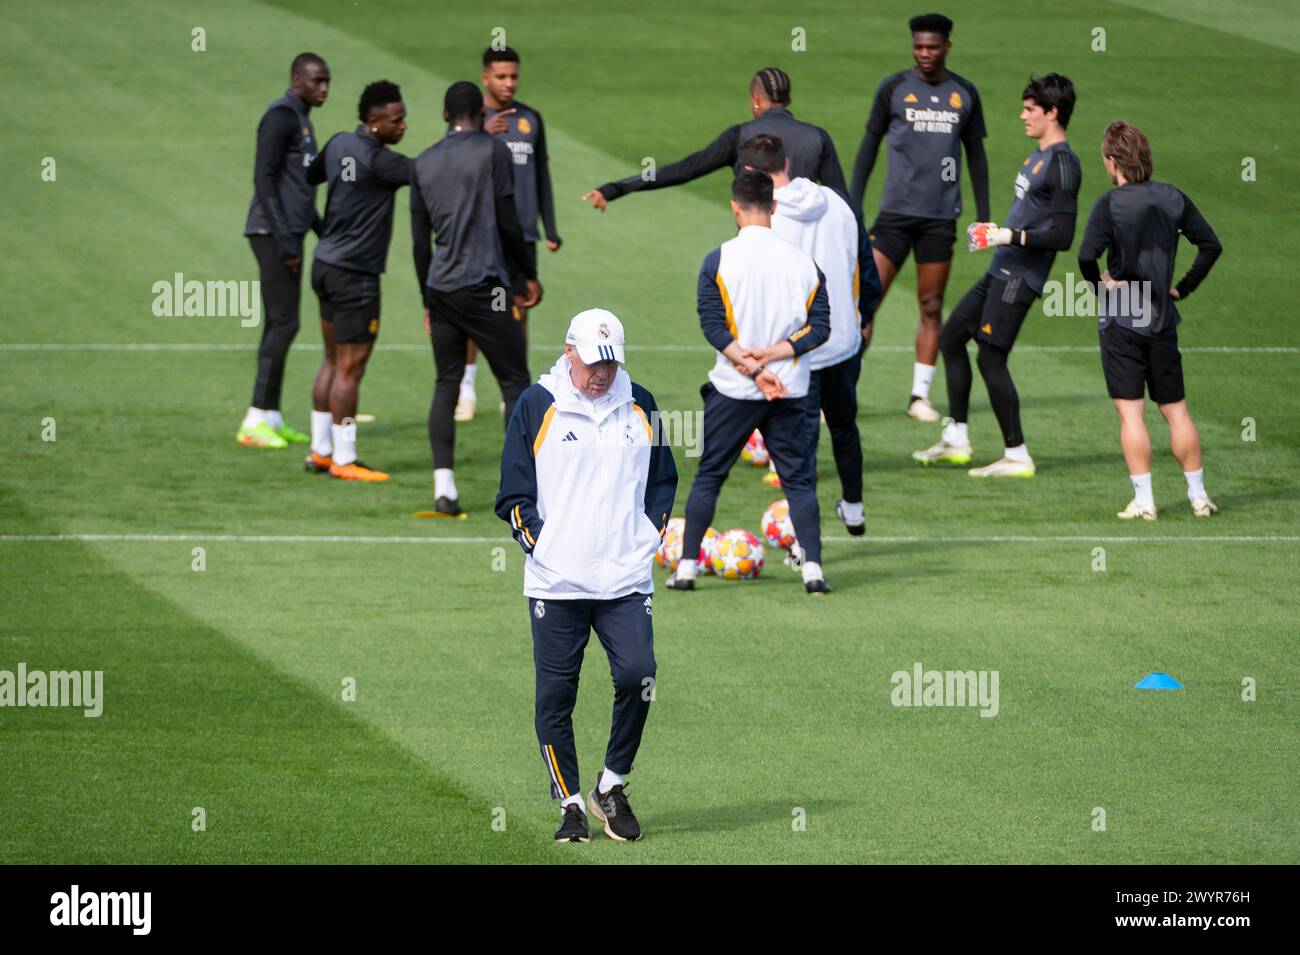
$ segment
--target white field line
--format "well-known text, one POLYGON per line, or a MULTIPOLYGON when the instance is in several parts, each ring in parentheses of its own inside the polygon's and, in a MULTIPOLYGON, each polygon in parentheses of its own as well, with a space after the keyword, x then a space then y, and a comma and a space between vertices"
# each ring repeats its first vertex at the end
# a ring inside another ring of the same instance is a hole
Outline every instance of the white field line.
MULTIPOLYGON (((171 352, 247 351, 257 349, 257 342, 243 343, 0 343, 0 352, 82 351, 171 352)), ((1190 346, 1179 348, 1184 354, 1272 354, 1283 355, 1300 354, 1300 346, 1190 346)), ((694 344, 629 344, 625 347, 630 351, 698 353, 705 356, 709 351, 707 343, 694 344)), ((1017 353, 1096 353, 1099 346, 1047 345, 1022 345, 1016 349, 1017 353)), ((430 345, 411 343, 379 343, 375 350, 432 352, 430 345)), ((893 354, 913 354, 915 348, 910 345, 873 345, 869 351, 893 354)), ((529 346, 531 351, 559 352, 559 346, 542 343, 534 343, 529 346)), ((321 344, 300 342, 292 346, 295 350, 320 350, 321 344)))
MULTIPOLYGON (((84 542, 88 543, 213 542, 268 544, 497 544, 506 545, 515 543, 511 537, 366 536, 360 535, 246 535, 180 533, 176 534, 67 534, 45 535, 0 535, 0 543, 84 542)), ((1043 535, 998 535, 994 536, 868 536, 864 537, 828 536, 822 538, 824 542, 843 543, 919 544, 1066 543, 1300 543, 1300 535, 1167 535, 1135 536, 1043 535)))

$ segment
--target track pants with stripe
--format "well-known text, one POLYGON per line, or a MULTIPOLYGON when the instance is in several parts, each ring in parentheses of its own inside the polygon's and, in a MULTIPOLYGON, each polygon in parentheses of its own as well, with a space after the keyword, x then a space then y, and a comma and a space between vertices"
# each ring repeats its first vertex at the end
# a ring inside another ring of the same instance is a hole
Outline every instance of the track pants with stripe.
POLYGON ((799 398, 783 398, 772 401, 735 399, 720 394, 710 381, 700 388, 703 399, 703 448, 686 507, 686 520, 682 554, 697 555, 705 532, 715 515, 717 496, 753 429, 760 429, 789 503, 789 511, 797 539, 808 561, 821 562, 820 517, 816 493, 816 451, 819 410, 816 396, 811 392, 799 398))
POLYGON ((656 667, 653 650, 652 595, 635 592, 619 599, 605 600, 529 598, 536 676, 535 729, 550 779, 553 798, 564 799, 582 792, 572 722, 584 652, 593 628, 608 657, 614 692, 612 726, 603 765, 622 776, 631 771, 653 698, 656 667))
MULTIPOLYGON (((857 422, 857 389, 863 357, 861 348, 856 355, 839 363, 813 371, 810 380, 810 393, 815 396, 824 415, 831 440, 834 459, 842 490, 842 500, 851 503, 862 502, 863 486, 863 461, 860 434, 857 422)), ((816 441, 820 434, 820 427, 814 430, 814 462, 816 441)))

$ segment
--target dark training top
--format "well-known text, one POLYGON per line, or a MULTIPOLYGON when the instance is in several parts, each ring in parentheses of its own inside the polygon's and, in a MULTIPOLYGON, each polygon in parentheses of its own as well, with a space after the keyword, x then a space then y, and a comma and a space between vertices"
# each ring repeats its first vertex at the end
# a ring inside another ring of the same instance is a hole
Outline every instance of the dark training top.
POLYGON ((395 191, 410 183, 413 163, 410 158, 385 148, 363 123, 355 131, 336 134, 307 169, 307 181, 312 184, 329 183, 321 239, 315 250, 316 259, 338 267, 362 273, 377 274, 384 272, 392 231, 395 191))
POLYGON ((1130 287, 1143 297, 1135 300, 1134 294, 1108 294, 1105 289, 1099 290, 1099 324, 1102 328, 1112 319, 1137 333, 1158 337, 1173 331, 1182 319, 1168 290, 1176 287, 1180 299, 1185 298, 1199 286, 1223 250, 1213 229, 1186 195, 1171 185, 1153 181, 1121 185, 1098 198, 1091 212, 1079 252, 1079 267, 1085 280, 1096 285, 1101 276, 1097 261, 1105 251, 1109 276, 1117 282, 1148 283, 1149 294, 1130 287), (1176 286, 1172 286, 1179 233, 1187 237, 1199 249, 1192 266, 1176 286))
MULTIPOLYGON (((512 154, 514 165, 514 192, 516 209, 526 242, 539 241, 538 219, 542 221, 547 239, 560 243, 556 222, 544 127, 539 111, 515 100, 509 107, 517 112, 506 118, 508 130, 497 138, 503 139, 512 154)), ((501 111, 485 107, 485 122, 501 111)))
POLYGON ((887 141, 888 168, 879 211, 909 216, 953 220, 961 215, 960 165, 962 145, 966 151, 979 221, 989 221, 987 160, 982 141, 987 136, 980 97, 973 83, 950 71, 944 80, 932 84, 911 68, 886 78, 878 87, 854 167, 850 206, 859 211, 882 137, 887 141))
POLYGON ((422 152, 415 161, 411 190, 411 224, 416 272, 423 293, 424 287, 447 292, 476 285, 491 278, 509 288, 510 265, 527 279, 536 279, 536 267, 531 265, 513 199, 514 175, 510 150, 504 142, 476 128, 449 131, 444 139, 422 152), (429 236, 431 230, 436 234, 436 249, 430 249, 429 236))
POLYGON ((790 177, 810 179, 821 184, 842 190, 846 188, 843 173, 830 136, 820 127, 795 119, 787 107, 773 107, 754 120, 729 127, 707 147, 677 162, 657 167, 654 179, 648 181, 637 175, 600 186, 599 191, 606 200, 613 200, 628 193, 670 187, 691 181, 719 169, 730 166, 739 171, 737 162, 740 145, 760 133, 780 137, 790 164, 790 177))
POLYGON ((285 95, 270 104, 259 123, 254 168, 254 190, 244 232, 245 236, 270 234, 275 237, 282 257, 290 258, 302 255, 302 237, 317 221, 315 206, 315 187, 307 182, 306 169, 315 157, 316 142, 308 105, 288 90, 285 95))
POLYGON ((1080 161, 1065 140, 1043 149, 1037 150, 1025 160, 1015 178, 1015 199, 1002 225, 1013 230, 1012 245, 998 247, 988 270, 994 278, 1005 280, 1021 276, 1030 288, 1041 293, 1057 252, 1067 250, 1072 243, 1077 219, 1077 197, 1082 175, 1080 161))

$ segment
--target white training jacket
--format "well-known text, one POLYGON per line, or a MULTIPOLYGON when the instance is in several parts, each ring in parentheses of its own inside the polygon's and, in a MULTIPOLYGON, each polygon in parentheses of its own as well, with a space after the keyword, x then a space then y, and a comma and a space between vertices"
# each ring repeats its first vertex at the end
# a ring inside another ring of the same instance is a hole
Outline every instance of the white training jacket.
POLYGON ((654 397, 619 368, 609 392, 595 400, 585 396, 571 383, 569 359, 563 354, 551 369, 521 394, 508 425, 502 454, 501 483, 495 508, 525 552, 524 595, 549 599, 615 599, 633 593, 653 593, 652 561, 672 509, 678 477, 670 447, 665 443, 654 397))

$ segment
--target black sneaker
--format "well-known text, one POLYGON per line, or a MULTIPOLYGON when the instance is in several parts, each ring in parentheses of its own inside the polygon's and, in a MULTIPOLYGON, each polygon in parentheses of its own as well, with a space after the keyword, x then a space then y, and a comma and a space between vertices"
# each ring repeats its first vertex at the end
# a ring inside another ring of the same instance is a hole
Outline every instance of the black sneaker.
POLYGON ((604 823, 606 835, 618 841, 635 841, 641 838, 642 832, 625 795, 623 785, 616 785, 604 794, 600 793, 600 779, 603 775, 603 769, 588 799, 588 806, 591 812, 604 823))
POLYGON ((444 496, 436 498, 434 511, 444 515, 454 517, 459 516, 462 512, 458 503, 458 499, 453 499, 444 496))
POLYGON ((587 843, 590 838, 590 831, 586 816, 581 806, 570 804, 564 808, 563 818, 560 826, 556 831, 554 837, 556 842, 576 842, 587 843))
POLYGON ((664 585, 670 589, 685 591, 693 591, 695 588, 695 579, 692 577, 679 577, 675 574, 668 577, 664 585))
POLYGON ((831 589, 825 579, 821 578, 816 578, 804 582, 806 592, 810 594, 817 594, 830 593, 831 589))

